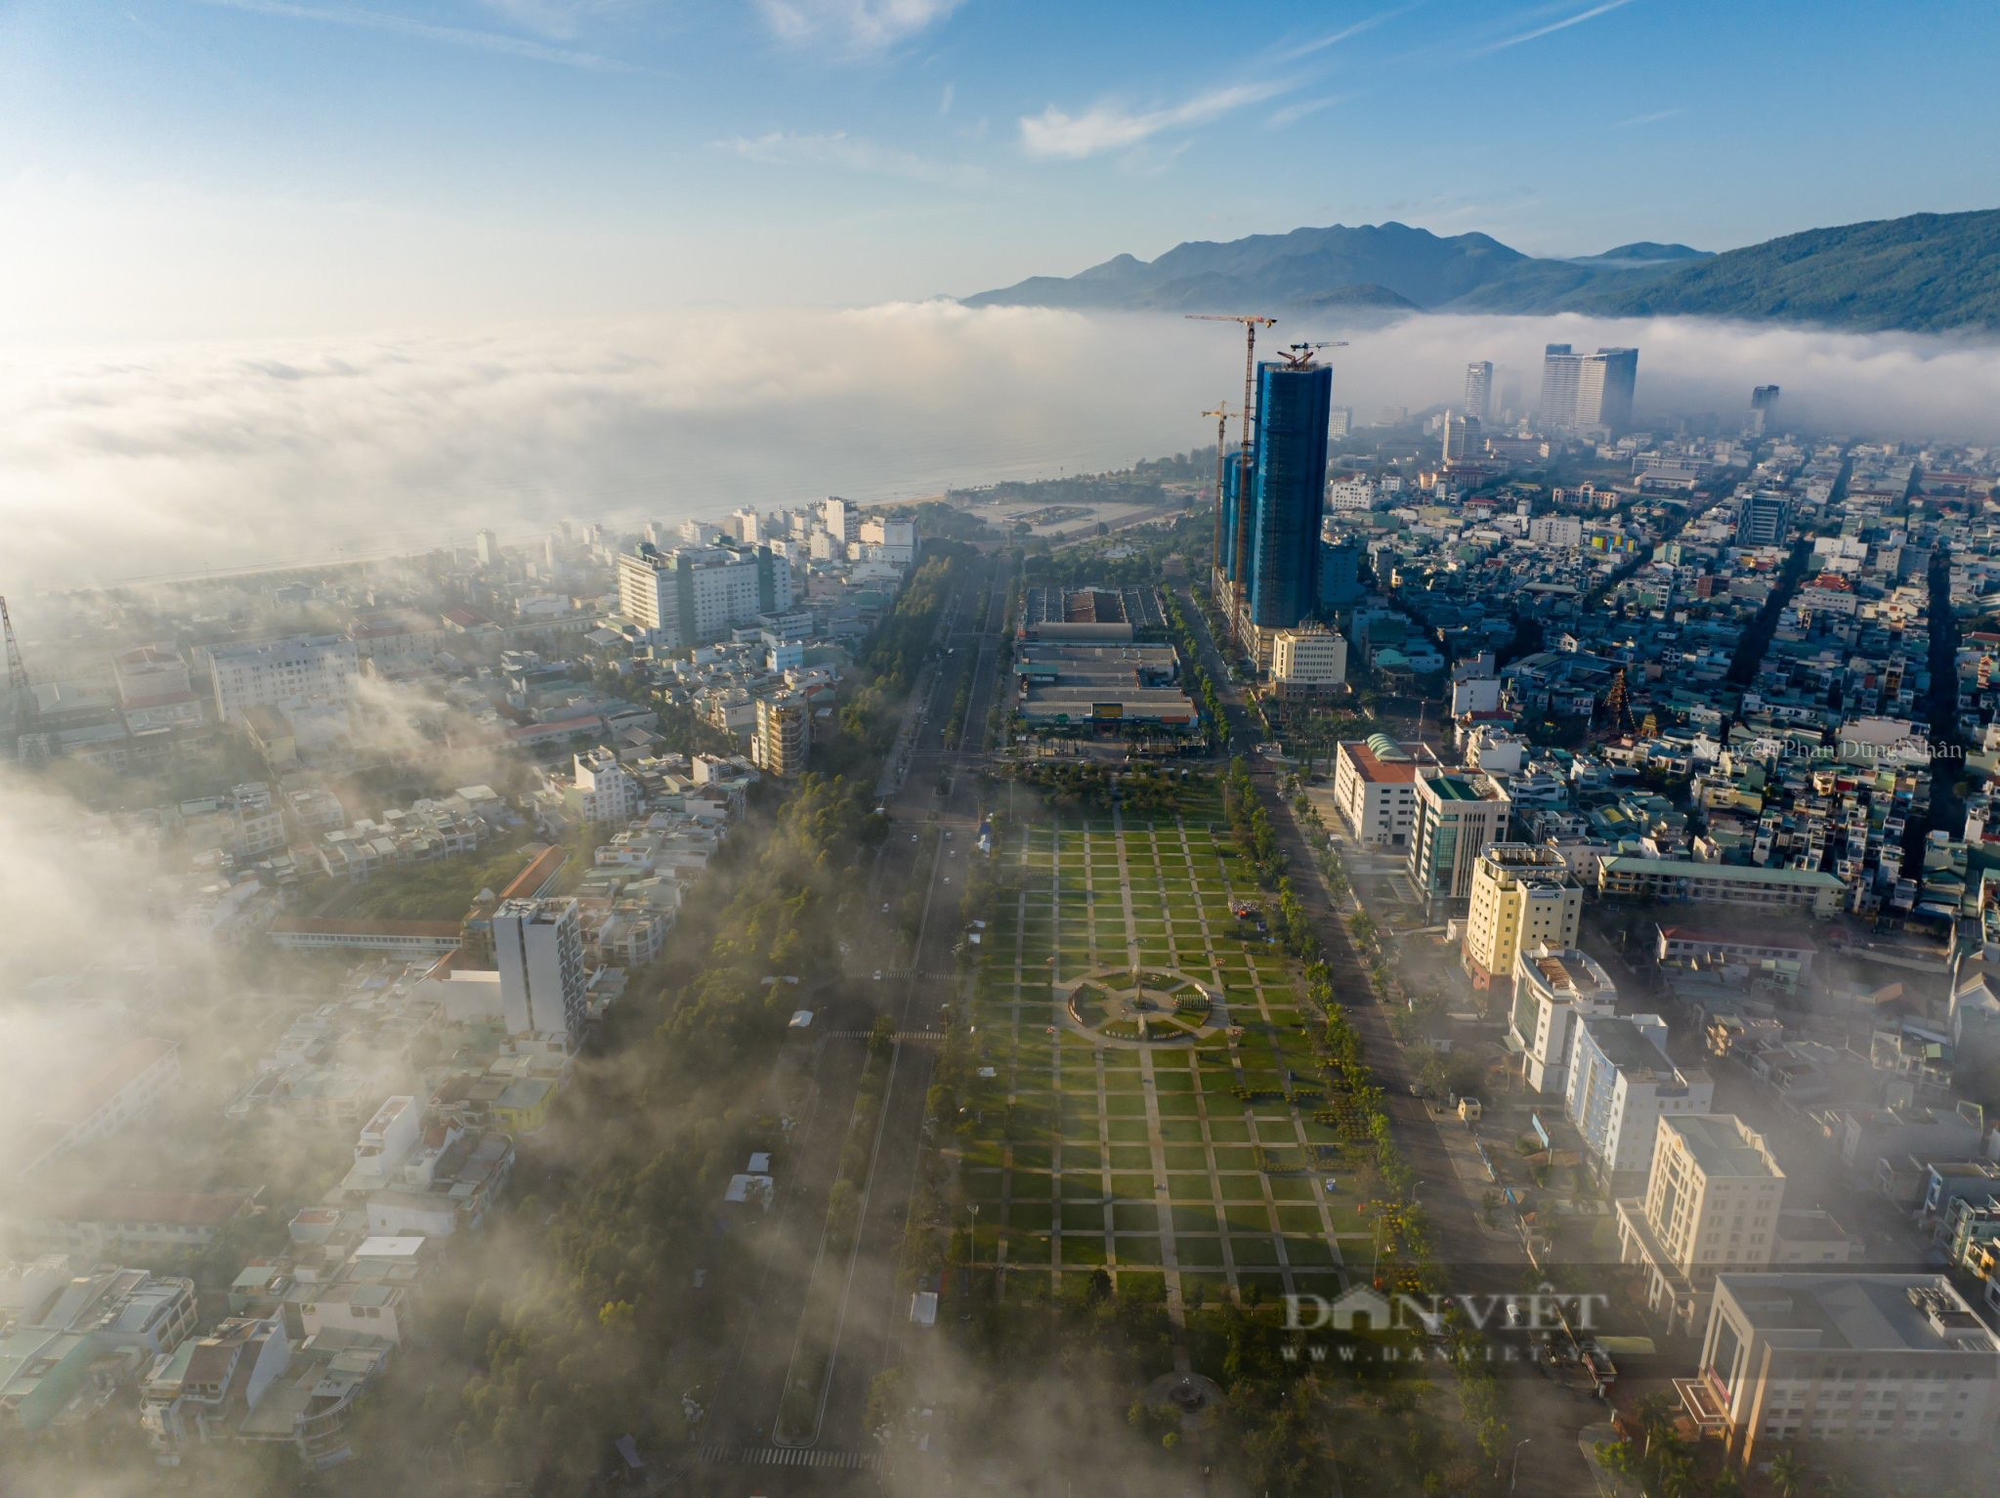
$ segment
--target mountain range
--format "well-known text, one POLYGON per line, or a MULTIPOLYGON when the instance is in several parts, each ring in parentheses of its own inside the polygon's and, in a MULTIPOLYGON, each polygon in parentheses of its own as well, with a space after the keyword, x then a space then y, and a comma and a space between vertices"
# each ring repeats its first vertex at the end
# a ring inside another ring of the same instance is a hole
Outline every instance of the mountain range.
POLYGON ((2000 331, 2000 209, 1950 214, 1927 214, 1811 230, 1716 254, 1673 243, 1638 242, 1575 260, 1528 256, 1481 232, 1444 237, 1400 223, 1308 228, 1223 242, 1184 242, 1149 262, 1125 253, 1068 278, 1040 276, 964 299, 966 304, 1195 312, 1337 309, 1363 320, 1381 320, 1409 312, 1533 314, 1572 311, 1608 317, 1682 315, 1805 324, 1855 331, 2000 331))

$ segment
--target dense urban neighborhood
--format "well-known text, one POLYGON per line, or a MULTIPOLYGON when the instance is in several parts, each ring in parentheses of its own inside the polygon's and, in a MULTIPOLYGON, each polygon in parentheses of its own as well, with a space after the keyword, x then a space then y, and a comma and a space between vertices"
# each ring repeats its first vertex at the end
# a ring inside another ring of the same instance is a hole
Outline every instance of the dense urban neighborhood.
POLYGON ((2000 451, 1795 431, 1772 384, 1731 414, 1635 424, 1639 350, 1548 347, 1538 392, 1478 359, 1448 406, 1356 414, 1310 343, 1252 363, 1253 407, 1213 445, 1116 474, 619 528, 578 522, 390 559, 23 595, 8 620, 10 785, 23 859, 47 858, 63 922, 23 933, 22 1077, 0 1170, 0 1462, 195 1493, 260 1480, 311 1491, 770 1493, 1676 1493, 1889 1491, 1914 1450, 1934 1494, 1986 1491, 2000 1399, 2000 925, 2000 451))

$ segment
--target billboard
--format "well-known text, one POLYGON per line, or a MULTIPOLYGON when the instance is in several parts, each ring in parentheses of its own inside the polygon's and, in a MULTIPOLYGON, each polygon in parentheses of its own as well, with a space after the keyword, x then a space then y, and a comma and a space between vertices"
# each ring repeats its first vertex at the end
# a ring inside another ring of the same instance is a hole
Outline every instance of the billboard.
POLYGON ((1092 716, 1095 721, 1117 721, 1123 718, 1123 702, 1093 702, 1092 716))

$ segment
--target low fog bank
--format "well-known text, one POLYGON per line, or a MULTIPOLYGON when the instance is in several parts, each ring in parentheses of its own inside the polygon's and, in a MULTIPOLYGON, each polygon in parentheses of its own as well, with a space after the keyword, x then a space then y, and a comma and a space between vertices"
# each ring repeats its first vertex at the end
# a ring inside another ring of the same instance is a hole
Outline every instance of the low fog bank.
MULTIPOLYGON (((1157 315, 1103 315, 929 302, 841 312, 703 311, 626 324, 580 323, 502 330, 480 338, 413 337, 183 347, 55 357, 0 375, 0 519, 9 538, 5 587, 73 584, 390 551, 463 540, 483 525, 509 536, 535 534, 556 518, 666 518, 839 494, 874 501, 998 479, 1101 469, 1199 445, 1211 430, 1196 414, 1219 399, 1239 400, 1239 343, 1229 327, 1157 315)), ((1458 399, 1466 360, 1493 359, 1501 393, 1532 403, 1545 341, 1640 346, 1640 420, 1711 411, 1733 418, 1756 383, 1782 384, 1787 423, 1810 429, 1983 440, 2000 424, 2000 347, 1910 334, 1869 336, 1667 319, 1418 317, 1371 329, 1346 329, 1335 315, 1282 317, 1269 341, 1351 336, 1335 357, 1337 399, 1365 423, 1393 405, 1417 409, 1458 399)))

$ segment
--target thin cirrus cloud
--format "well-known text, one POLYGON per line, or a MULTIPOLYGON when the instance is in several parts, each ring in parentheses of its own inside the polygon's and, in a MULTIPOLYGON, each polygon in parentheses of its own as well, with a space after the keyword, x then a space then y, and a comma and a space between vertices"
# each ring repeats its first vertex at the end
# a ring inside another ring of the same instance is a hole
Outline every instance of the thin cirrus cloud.
MULTIPOLYGON (((356 8, 301 5, 285 0, 198 0, 211 7, 283 19, 375 31, 470 50, 600 72, 633 73, 644 71, 634 65, 592 53, 490 31, 434 24, 394 14, 356 8)), ((558 7, 543 6, 545 12, 558 7)))
POLYGON ((1324 96, 1291 104, 1274 111, 1266 122, 1268 128, 1279 129, 1348 101, 1353 96, 1343 94, 1324 96))
POLYGON ((1282 61, 1292 61, 1311 56, 1364 34, 1416 7, 1412 4, 1382 11, 1333 32, 1293 46, 1280 52, 1279 56, 1282 61))
POLYGON ((800 43, 828 38, 856 53, 878 53, 947 19, 964 0, 752 0, 770 30, 782 41, 800 43))
POLYGON ((862 174, 896 178, 941 186, 971 189, 987 185, 990 179, 982 169, 972 164, 937 160, 841 132, 809 134, 778 131, 755 137, 735 137, 714 142, 715 146, 749 160, 775 164, 831 167, 862 174))
POLYGON ((1246 106, 1266 101, 1295 87, 1290 81, 1230 86, 1204 92, 1178 105, 1150 110, 1134 110, 1112 101, 1103 101, 1076 115, 1050 104, 1041 114, 1020 118, 1022 146, 1029 156, 1046 159, 1079 160, 1138 145, 1163 132, 1206 124, 1246 106))
POLYGON ((1612 128, 1632 128, 1660 122, 1676 117, 1684 113, 1683 109, 1676 107, 1631 117, 1616 122, 1612 128))
MULTIPOLYGON (((1480 56, 1515 47, 1570 28, 1623 8, 1633 0, 1603 0, 1603 2, 1586 9, 1506 37, 1475 50, 1473 56, 1480 56)), ((1539 14, 1548 14, 1546 9, 1539 14)))

